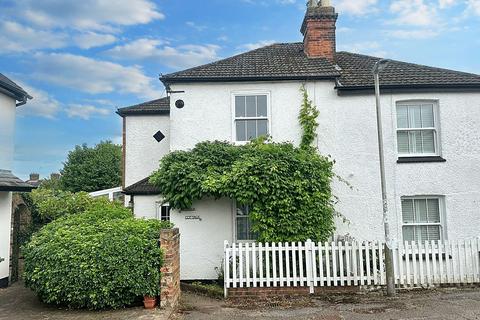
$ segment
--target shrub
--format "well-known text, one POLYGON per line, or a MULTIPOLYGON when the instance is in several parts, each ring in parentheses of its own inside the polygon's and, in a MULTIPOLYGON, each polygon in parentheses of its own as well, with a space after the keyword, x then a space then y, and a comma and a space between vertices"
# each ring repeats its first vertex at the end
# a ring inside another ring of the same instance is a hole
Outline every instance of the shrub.
POLYGON ((171 227, 169 223, 163 223, 157 220, 141 220, 133 218, 130 210, 119 206, 106 203, 96 203, 83 213, 63 217, 51 222, 34 235, 29 243, 24 247, 25 267, 25 284, 35 292, 44 303, 63 305, 72 308, 84 308, 93 309, 116 308, 132 304, 137 298, 146 294, 154 296, 159 294, 160 287, 160 269, 162 262, 162 254, 159 244, 159 229, 171 227))

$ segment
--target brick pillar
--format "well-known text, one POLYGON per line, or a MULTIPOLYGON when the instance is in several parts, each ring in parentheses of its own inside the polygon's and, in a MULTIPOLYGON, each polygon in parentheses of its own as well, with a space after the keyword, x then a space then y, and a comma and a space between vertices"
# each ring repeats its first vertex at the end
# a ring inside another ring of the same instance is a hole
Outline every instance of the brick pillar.
POLYGON ((180 297, 180 236, 178 228, 173 229, 167 229, 161 230, 160 237, 160 243, 164 253, 164 262, 161 268, 161 286, 160 303, 161 307, 175 307, 177 304, 180 297))

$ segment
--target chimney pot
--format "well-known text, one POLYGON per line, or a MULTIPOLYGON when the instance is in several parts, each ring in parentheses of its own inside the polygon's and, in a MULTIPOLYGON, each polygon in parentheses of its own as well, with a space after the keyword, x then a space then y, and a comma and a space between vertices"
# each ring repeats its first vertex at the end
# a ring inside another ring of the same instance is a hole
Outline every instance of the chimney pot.
POLYGON ((30 179, 28 180, 33 181, 38 181, 40 177, 41 176, 37 173, 31 173, 30 175, 30 179))

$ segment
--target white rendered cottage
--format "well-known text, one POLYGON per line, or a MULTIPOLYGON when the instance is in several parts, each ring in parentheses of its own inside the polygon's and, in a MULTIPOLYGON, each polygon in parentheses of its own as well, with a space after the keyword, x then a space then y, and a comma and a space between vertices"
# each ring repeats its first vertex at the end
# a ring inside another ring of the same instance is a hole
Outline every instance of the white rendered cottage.
MULTIPOLYGON (((117 110, 124 122, 124 191, 132 197, 135 216, 169 219, 179 227, 181 234, 181 279, 216 279, 215 268, 221 266, 224 240, 233 241, 251 240, 248 225, 248 212, 237 207, 233 199, 206 199, 196 202, 190 211, 174 212, 162 204, 162 197, 148 181, 148 177, 158 166, 159 160, 170 151, 191 149, 197 142, 219 140, 242 143, 263 134, 269 134, 276 141, 292 141, 298 144, 301 132, 297 119, 301 101, 300 87, 304 84, 310 96, 320 111, 317 145, 321 153, 331 155, 336 161, 335 172, 352 183, 353 191, 343 183, 335 183, 334 192, 340 198, 337 208, 351 223, 337 222, 337 236, 347 235, 359 240, 383 240, 382 208, 372 69, 378 58, 346 52, 336 52, 335 33, 337 15, 334 8, 311 1, 302 26, 303 42, 275 44, 202 66, 162 76, 161 80, 166 86, 169 97, 117 110)), ((381 80, 387 186, 392 237, 397 240, 424 240, 469 238, 480 235, 480 79, 478 75, 396 61, 392 61, 381 75, 381 80)))
POLYGON ((16 107, 23 105, 32 97, 19 86, 9 79, 0 73, 0 288, 8 286, 9 282, 10 268, 11 221, 12 213, 12 192, 20 192, 31 191, 34 187, 24 182, 12 174, 14 142, 14 132, 16 107))

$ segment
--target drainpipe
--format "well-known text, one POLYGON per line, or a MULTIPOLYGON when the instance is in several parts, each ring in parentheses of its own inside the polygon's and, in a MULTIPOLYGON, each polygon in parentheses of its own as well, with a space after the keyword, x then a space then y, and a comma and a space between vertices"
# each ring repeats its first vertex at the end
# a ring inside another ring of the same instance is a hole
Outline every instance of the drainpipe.
POLYGON ((376 107, 377 121, 378 146, 379 152, 381 183, 382 194, 383 214, 384 230, 386 243, 385 258, 385 264, 387 283, 387 296, 395 296, 395 290, 393 258, 393 254, 391 246, 390 229, 388 219, 388 203, 386 185, 385 168, 384 151, 381 107, 380 94, 380 83, 379 74, 387 67, 389 60, 383 59, 376 62, 373 71, 375 86, 376 107))

